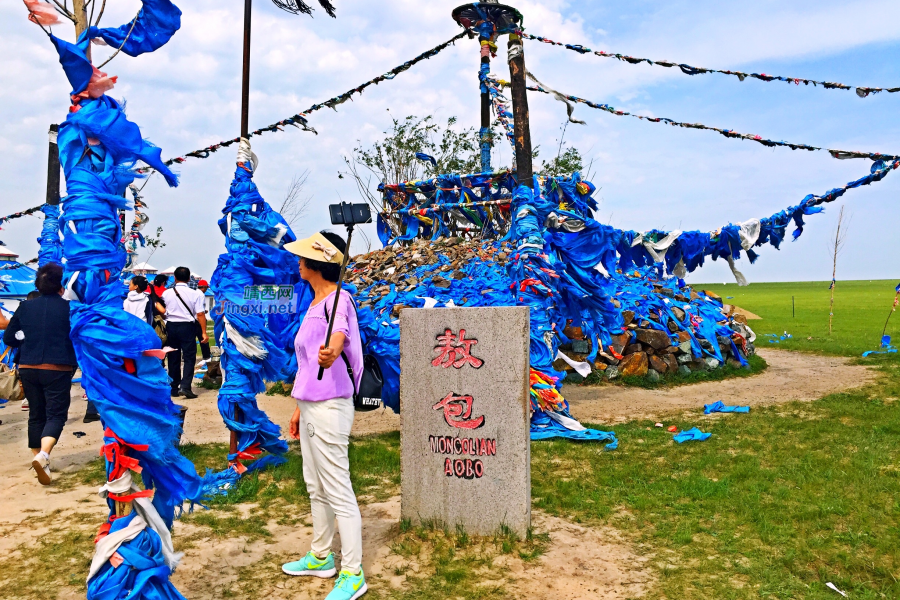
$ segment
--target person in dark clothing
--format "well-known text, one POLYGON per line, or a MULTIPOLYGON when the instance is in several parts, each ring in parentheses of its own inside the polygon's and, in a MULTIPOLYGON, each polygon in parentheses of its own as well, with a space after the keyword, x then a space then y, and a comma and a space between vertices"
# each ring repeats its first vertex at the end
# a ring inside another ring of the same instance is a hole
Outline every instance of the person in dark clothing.
POLYGON ((168 371, 171 381, 171 396, 176 397, 180 395, 190 399, 197 397, 191 388, 196 363, 197 337, 203 343, 207 342, 205 306, 202 292, 189 288, 190 270, 185 267, 179 267, 174 271, 175 285, 163 294, 166 310, 167 345, 175 349, 167 354, 168 371))
MULTIPOLYGON (((211 358, 211 350, 208 338, 206 342, 200 342, 201 355, 204 363, 208 362, 211 358)), ((205 279, 200 279, 198 282, 197 289, 204 294, 204 309, 206 305, 205 295, 209 288, 209 284, 205 279)), ((204 310, 207 315, 207 320, 209 319, 208 315, 208 311, 204 310)))
POLYGON ((168 276, 159 274, 155 276, 152 283, 147 290, 153 303, 154 316, 160 316, 165 317, 165 303, 162 298, 163 293, 167 290, 168 276))
POLYGON ((56 263, 49 263, 38 269, 35 284, 41 296, 21 303, 11 319, 2 339, 8 346, 19 349, 19 371, 26 397, 29 401, 28 444, 34 455, 32 465, 41 484, 48 485, 52 482, 49 466, 49 455, 59 439, 68 416, 71 383, 77 362, 70 336, 69 303, 61 297, 63 268, 56 263))

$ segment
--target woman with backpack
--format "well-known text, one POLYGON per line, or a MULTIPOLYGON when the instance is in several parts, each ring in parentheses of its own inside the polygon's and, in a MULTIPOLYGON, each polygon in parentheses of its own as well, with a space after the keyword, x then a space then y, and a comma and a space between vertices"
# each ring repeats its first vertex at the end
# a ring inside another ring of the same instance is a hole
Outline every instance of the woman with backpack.
POLYGON ((129 291, 123 305, 124 310, 136 316, 151 325, 153 324, 154 304, 148 291, 150 286, 148 280, 143 276, 135 276, 129 282, 129 291))
POLYGON ((362 522, 355 494, 351 485, 348 453, 349 439, 354 417, 354 392, 358 389, 363 371, 363 351, 354 302, 347 290, 339 290, 337 285, 346 245, 341 236, 324 231, 305 239, 286 244, 284 248, 299 257, 300 275, 310 286, 314 295, 295 339, 298 368, 292 392, 297 405, 290 422, 290 436, 300 442, 303 461, 303 474, 310 499, 313 524, 313 538, 310 551, 300 560, 283 565, 283 571, 289 575, 327 578, 336 575, 332 545, 336 519, 342 546, 342 568, 335 587, 325 600, 355 600, 367 591, 362 565, 362 522), (329 319, 335 319, 329 347, 324 346, 329 319), (345 360, 353 370, 355 381, 351 381, 345 360), (334 293, 340 293, 336 312, 334 308, 334 293), (320 366, 325 369, 321 381, 317 377, 320 366))

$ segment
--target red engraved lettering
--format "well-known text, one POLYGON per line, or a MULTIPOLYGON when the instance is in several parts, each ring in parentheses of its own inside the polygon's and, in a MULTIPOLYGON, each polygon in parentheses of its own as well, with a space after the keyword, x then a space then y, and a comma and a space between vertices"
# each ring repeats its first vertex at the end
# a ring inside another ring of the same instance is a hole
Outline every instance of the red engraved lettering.
POLYGON ((449 476, 448 477, 453 475, 453 469, 451 461, 451 459, 447 458, 445 460, 445 465, 444 470, 445 476, 449 476))
POLYGON ((463 477, 465 470, 464 461, 461 459, 455 459, 453 468, 454 470, 454 474, 458 477, 463 477))
POLYGON ((488 456, 496 456, 496 439, 487 439, 486 444, 487 448, 486 448, 488 456))
POLYGON ((482 478, 484 469, 482 461, 478 460, 475 460, 473 465, 474 469, 475 477, 478 478, 482 478))
POLYGON ((437 335, 435 339, 438 343, 433 350, 439 355, 431 361, 433 366, 447 368, 452 367, 459 369, 468 364, 477 369, 484 365, 483 360, 472 355, 472 347, 477 343, 477 339, 465 339, 466 329, 460 329, 458 337, 450 328, 446 328, 444 334, 437 335))
POLYGON ((482 456, 486 455, 486 444, 484 439, 482 438, 480 441, 479 446, 479 450, 478 455, 482 456))
POLYGON ((463 439, 461 440, 462 452, 462 454, 468 454, 469 452, 469 439, 463 439))
POLYGON ((465 478, 470 479, 474 477, 474 472, 472 462, 474 462, 470 459, 466 459, 466 473, 465 478))
POLYGON ((452 427, 464 429, 476 429, 484 425, 484 415, 473 419, 471 417, 473 405, 473 397, 469 395, 459 396, 452 392, 433 406, 433 410, 443 409, 444 416, 446 423, 452 427))
POLYGON ((435 436, 429 436, 429 440, 432 452, 437 454, 440 450, 439 448, 440 446, 440 438, 436 438, 435 436))

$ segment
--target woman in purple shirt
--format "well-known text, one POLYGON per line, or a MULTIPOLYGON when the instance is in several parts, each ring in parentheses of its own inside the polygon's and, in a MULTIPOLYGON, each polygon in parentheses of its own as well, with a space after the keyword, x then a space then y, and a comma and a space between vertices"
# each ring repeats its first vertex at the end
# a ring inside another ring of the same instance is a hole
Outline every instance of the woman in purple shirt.
POLYGON ((299 256, 300 274, 313 290, 314 297, 295 339, 298 368, 292 394, 298 403, 290 422, 290 437, 300 440, 304 478, 310 498, 313 529, 311 549, 302 559, 282 565, 285 574, 328 578, 336 574, 332 545, 336 519, 342 545, 342 569, 334 589, 325 600, 355 600, 367 591, 362 568, 362 522, 357 502, 350 480, 348 446, 354 415, 353 394, 363 371, 361 340, 353 300, 345 290, 340 293, 336 314, 332 315, 340 268, 346 248, 343 240, 336 234, 322 231, 306 239, 286 244, 285 249, 299 256), (324 346, 328 319, 334 316, 332 336, 328 348, 324 346), (358 381, 351 382, 342 352, 351 365, 358 381), (316 379, 320 366, 325 368, 322 380, 316 379))

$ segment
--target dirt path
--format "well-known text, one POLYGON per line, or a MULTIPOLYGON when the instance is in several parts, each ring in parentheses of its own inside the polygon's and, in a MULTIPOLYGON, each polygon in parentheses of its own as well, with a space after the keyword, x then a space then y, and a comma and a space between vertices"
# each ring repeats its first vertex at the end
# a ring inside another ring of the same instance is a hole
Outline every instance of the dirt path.
MULTIPOLYGON (((701 408, 703 404, 722 399, 725 403, 756 406, 793 401, 811 401, 830 393, 864 385, 872 381, 876 375, 866 367, 849 364, 848 359, 764 349, 759 352, 769 362, 769 368, 759 376, 678 387, 667 390, 648 390, 615 386, 586 387, 569 386, 564 390, 575 417, 586 422, 613 424, 637 418, 654 418, 665 413, 701 408)), ((5 458, 0 464, 0 525, 20 522, 38 508, 44 514, 87 500, 93 493, 79 487, 66 490, 39 487, 30 468, 30 453, 25 446, 27 413, 19 410, 18 404, 8 403, 0 411, 0 450, 5 458)), ((81 423, 87 404, 81 400, 82 389, 75 385, 70 417, 60 442, 53 454, 52 467, 55 471, 73 471, 96 457, 102 438, 100 423, 81 423), (80 431, 87 434, 79 438, 73 434, 80 431)), ((178 399, 188 407, 183 440, 197 443, 228 442, 228 435, 217 409, 215 391, 199 390, 199 398, 192 400, 178 399)), ((400 417, 389 410, 356 414, 354 435, 364 435, 400 429, 400 417)), ((286 429, 294 404, 289 397, 259 395, 259 405, 277 423, 286 429)))
POLYGON ((641 418, 655 418, 663 414, 689 409, 700 409, 704 405, 720 400, 729 405, 761 406, 796 401, 812 401, 831 393, 865 385, 873 381, 877 375, 865 366, 851 365, 848 358, 820 356, 780 350, 760 349, 759 353, 768 363, 768 369, 756 376, 690 385, 661 390, 651 390, 608 385, 594 387, 568 386, 562 391, 570 404, 573 416, 585 422, 613 424, 641 418))

